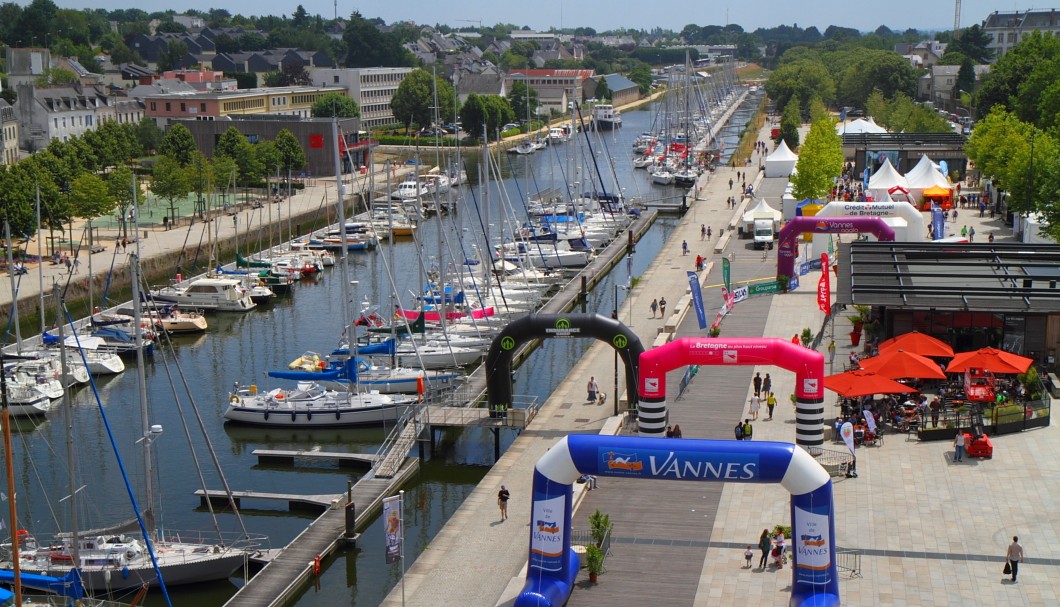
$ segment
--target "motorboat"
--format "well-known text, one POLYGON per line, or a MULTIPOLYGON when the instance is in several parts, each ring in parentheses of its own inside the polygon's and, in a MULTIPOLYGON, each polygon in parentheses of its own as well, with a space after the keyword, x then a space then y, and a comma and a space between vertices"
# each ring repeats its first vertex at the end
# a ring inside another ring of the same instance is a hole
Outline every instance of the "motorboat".
POLYGON ((396 187, 391 194, 391 198, 401 200, 413 200, 427 196, 431 193, 427 185, 416 178, 405 180, 396 187))
POLYGON ((46 398, 53 400, 61 398, 64 392, 64 388, 58 373, 50 373, 46 375, 36 375, 28 373, 25 369, 20 367, 19 362, 5 363, 2 371, 6 377, 6 381, 9 386, 20 386, 33 391, 46 398))
POLYGON ((696 185, 699 175, 698 171, 697 171, 691 167, 683 167, 673 173, 674 180, 673 181, 675 185, 683 187, 693 187, 696 185))
POLYGON ((225 419, 233 422, 258 425, 301 427, 324 427, 376 425, 394 421, 416 406, 417 397, 397 397, 376 392, 359 392, 326 389, 313 382, 299 382, 295 389, 278 388, 259 394, 256 385, 244 387, 237 384, 229 396, 228 407, 224 414, 225 419))
POLYGON ((257 306, 247 289, 243 285, 242 281, 236 278, 218 277, 205 277, 182 282, 172 281, 170 286, 152 289, 149 296, 155 303, 172 303, 191 308, 230 312, 246 312, 257 306))
POLYGON ((651 174, 651 179, 653 184, 662 185, 672 185, 674 182, 674 175, 670 170, 663 168, 655 169, 651 174))
POLYGON ((595 130, 613 130, 621 127, 622 123, 620 112, 610 104, 598 104, 593 107, 591 117, 592 125, 595 130))
POLYGON ((508 149, 507 152, 510 154, 527 155, 535 153, 537 149, 531 141, 525 139, 514 147, 508 149))
POLYGON ((52 400, 34 388, 13 382, 8 382, 7 389, 7 409, 12 417, 30 417, 46 415, 52 408, 52 400))
POLYGON ((154 326, 156 330, 170 334, 178 334, 199 333, 207 330, 208 324, 204 315, 197 311, 187 312, 180 310, 176 304, 170 304, 160 309, 144 311, 144 318, 154 326))
POLYGON ((571 133, 569 129, 565 127, 551 127, 547 137, 547 142, 550 144, 554 144, 563 143, 569 141, 571 133))

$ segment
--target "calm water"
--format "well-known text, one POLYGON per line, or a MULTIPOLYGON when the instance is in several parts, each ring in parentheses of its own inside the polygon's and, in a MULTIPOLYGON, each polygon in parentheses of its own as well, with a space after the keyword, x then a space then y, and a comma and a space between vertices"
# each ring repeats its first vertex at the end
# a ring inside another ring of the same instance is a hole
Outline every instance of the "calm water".
MULTIPOLYGON (((200 487, 192 453, 197 456, 209 488, 221 488, 193 416, 197 410, 232 488, 295 493, 340 493, 357 474, 325 463, 296 468, 258 466, 251 452, 259 448, 286 449, 315 447, 325 451, 373 452, 390 428, 305 431, 248 428, 222 424, 226 395, 235 380, 268 385, 263 372, 282 367, 308 349, 327 353, 335 344, 341 323, 342 282, 337 266, 318 281, 299 284, 292 296, 244 315, 212 315, 207 335, 175 339, 175 356, 158 354, 145 365, 152 424, 161 424, 166 432, 154 442, 156 484, 161 495, 161 521, 172 530, 212 530, 213 523, 192 493, 200 487), (181 371, 192 394, 170 388, 166 367, 179 383, 181 371), (194 447, 189 447, 182 428, 182 415, 191 429, 194 447)), ((82 528, 110 524, 132 516, 127 496, 90 388, 75 393, 71 420, 61 409, 39 424, 21 424, 13 442, 20 525, 42 535, 67 526, 65 424, 73 424, 80 482, 79 517, 82 528)), ((449 431, 406 491, 407 557, 410 564, 486 473, 493 460, 493 438, 487 431, 449 431)), ((475 234, 481 235, 479 215, 470 201, 454 219, 429 219, 420 230, 421 242, 398 242, 390 252, 385 246, 372 253, 351 256, 351 277, 358 282, 347 297, 358 302, 364 298, 388 311, 391 302, 390 269, 402 304, 411 305, 410 292, 420 284, 421 265, 437 264, 439 225, 449 237, 444 257, 468 254, 475 234)), ((308 588, 297 604, 302 607, 342 604, 376 606, 398 581, 398 567, 384 565, 382 526, 373 523, 365 530, 357 548, 338 554, 325 568, 317 586, 308 588)), ((136 375, 132 369, 119 377, 101 380, 98 389, 125 464, 133 479, 143 477, 136 375)), ((550 340, 517 371, 515 392, 545 399, 590 344, 587 340, 550 340)), ((605 150, 614 155, 619 184, 630 196, 650 189, 641 171, 634 175, 627 158, 630 143, 654 118, 649 110, 624 114, 625 127, 600 144, 597 158, 607 175, 605 150)), ((579 169, 558 177, 557 156, 552 153, 501 161, 510 203, 521 209, 518 190, 546 188, 551 177, 561 188, 579 169)), ((271 547, 282 547, 299 533, 313 517, 281 510, 279 505, 250 504, 243 514, 248 531, 269 535, 271 547)), ((234 581, 170 590, 175 605, 203 607, 223 604, 241 581, 234 581)), ((678 221, 663 216, 638 244, 633 263, 633 275, 643 273, 678 221)), ((626 265, 622 264, 590 295, 589 310, 607 314, 626 293, 613 287, 626 281, 626 265)), ((234 515, 217 514, 218 523, 226 532, 239 530, 234 515)), ((500 226, 499 197, 494 193, 490 223, 500 226)), ((161 594, 151 593, 147 605, 162 605, 161 594)), ((509 446, 515 434, 504 434, 502 448, 509 446)), ((477 162, 468 162, 468 173, 477 172, 477 162)))

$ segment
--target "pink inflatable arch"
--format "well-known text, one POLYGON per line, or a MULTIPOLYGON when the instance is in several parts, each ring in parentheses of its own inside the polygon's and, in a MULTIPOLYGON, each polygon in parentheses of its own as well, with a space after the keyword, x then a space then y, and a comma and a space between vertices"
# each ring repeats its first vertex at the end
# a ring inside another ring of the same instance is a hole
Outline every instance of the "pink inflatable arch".
POLYGON ((824 417, 824 356, 818 352, 779 338, 721 338, 691 337, 677 339, 660 347, 654 348, 641 354, 639 368, 639 428, 642 435, 663 435, 666 424, 666 372, 685 365, 707 365, 726 366, 771 364, 794 372, 796 376, 796 444, 803 446, 819 446, 823 444, 824 417))
POLYGON ((795 241, 798 235, 805 233, 870 233, 876 236, 879 241, 895 241, 895 232, 882 218, 869 216, 839 217, 800 216, 788 221, 778 234, 777 280, 784 292, 788 289, 787 282, 794 274, 794 263, 797 252, 795 241))

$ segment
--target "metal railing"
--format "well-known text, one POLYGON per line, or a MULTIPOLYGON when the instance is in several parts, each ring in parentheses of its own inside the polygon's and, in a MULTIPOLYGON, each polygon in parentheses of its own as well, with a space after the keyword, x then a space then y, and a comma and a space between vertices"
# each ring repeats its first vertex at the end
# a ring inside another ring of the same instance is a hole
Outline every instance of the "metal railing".
POLYGON ((861 559, 861 551, 850 549, 837 549, 836 554, 837 568, 838 572, 848 574, 849 578, 862 578, 861 559))
POLYGON ((854 458, 848 450, 834 450, 811 446, 812 447, 806 447, 806 451, 812 456, 828 471, 831 476, 840 476, 844 475, 849 471, 849 467, 854 458))

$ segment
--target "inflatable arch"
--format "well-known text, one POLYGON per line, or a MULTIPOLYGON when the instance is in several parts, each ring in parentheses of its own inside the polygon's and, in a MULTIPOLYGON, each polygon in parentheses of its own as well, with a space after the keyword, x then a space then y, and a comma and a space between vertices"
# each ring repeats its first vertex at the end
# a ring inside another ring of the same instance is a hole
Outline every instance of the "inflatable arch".
POLYGON ((831 201, 816 213, 815 218, 832 217, 861 217, 865 216, 874 217, 899 217, 907 221, 907 237, 918 241, 926 231, 924 215, 911 204, 905 201, 852 202, 840 201, 831 201))
POLYGON ((666 372, 683 365, 716 365, 727 366, 772 364, 796 373, 796 443, 803 446, 821 446, 824 440, 824 356, 820 353, 779 338, 680 338, 646 352, 640 357, 639 410, 639 430, 644 435, 663 435, 666 423, 666 372))
MULTIPOLYGON (((789 221, 779 232, 777 275, 778 283, 784 278, 794 276, 794 265, 796 254, 796 246, 795 239, 802 233, 871 233, 881 241, 894 241, 895 235, 894 230, 878 217, 812 217, 800 216, 789 221)), ((787 289, 785 279, 785 285, 781 287, 787 289)))
POLYGON ((756 483, 780 483, 791 495, 792 536, 789 549, 794 561, 791 606, 833 607, 840 604, 835 554, 832 485, 829 474, 803 449, 793 444, 759 441, 735 441, 570 435, 558 441, 536 464, 533 485, 529 562, 524 588, 513 604, 517 607, 561 607, 569 599, 579 568, 578 558, 570 546, 573 484, 581 474, 651 479, 756 483))
POLYGON ((590 337, 609 343, 617 352, 625 366, 626 385, 631 407, 635 405, 637 392, 637 367, 640 356, 644 350, 637 335, 619 321, 595 314, 530 314, 508 324, 492 341, 486 360, 487 397, 490 411, 506 411, 512 404, 512 357, 518 346, 530 340, 557 337, 590 337))

